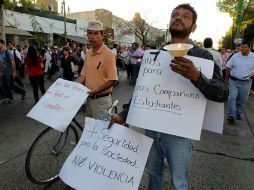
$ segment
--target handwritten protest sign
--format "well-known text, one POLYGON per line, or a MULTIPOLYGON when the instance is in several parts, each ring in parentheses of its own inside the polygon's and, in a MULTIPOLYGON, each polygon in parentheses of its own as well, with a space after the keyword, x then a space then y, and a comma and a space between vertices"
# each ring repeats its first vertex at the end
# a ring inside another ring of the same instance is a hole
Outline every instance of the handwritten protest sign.
MULTIPOLYGON (((145 52, 142 62, 136 86, 134 92, 129 112, 127 119, 127 123, 138 127, 166 133, 188 138, 199 140, 200 138, 201 131, 207 100, 201 92, 187 79, 171 70, 169 66, 172 58, 167 51, 160 51, 155 61, 155 57, 159 50, 151 50, 145 52)), ((184 56, 191 60, 197 68, 201 70, 204 75, 209 79, 212 78, 214 66, 213 61, 190 56, 184 56)))
POLYGON ((59 175, 64 182, 70 186, 78 190, 90 189, 91 190, 110 190, 114 189, 125 190, 137 190, 139 185, 152 142, 152 139, 136 132, 123 126, 116 124, 110 129, 107 128, 109 122, 90 118, 86 118, 84 131, 79 142, 64 164, 59 175))
POLYGON ((88 96, 87 92, 89 92, 87 88, 81 84, 74 82, 69 81, 59 78, 53 83, 39 101, 30 111, 27 116, 32 118, 45 124, 63 133, 77 112, 88 96))

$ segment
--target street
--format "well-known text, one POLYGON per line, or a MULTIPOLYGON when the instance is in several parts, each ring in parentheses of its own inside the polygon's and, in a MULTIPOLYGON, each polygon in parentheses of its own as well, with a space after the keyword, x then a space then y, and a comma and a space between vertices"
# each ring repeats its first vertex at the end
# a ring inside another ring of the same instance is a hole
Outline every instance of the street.
MULTIPOLYGON (((218 134, 202 130, 201 141, 194 142, 192 150, 193 150, 189 179, 189 189, 196 190, 254 190, 254 101, 254 97, 250 95, 243 119, 236 121, 234 125, 228 125, 225 116, 224 129, 223 134, 218 134)), ((27 94, 25 100, 21 100, 20 96, 15 95, 15 103, 6 105, 0 105, 0 190, 21 190, 66 189, 65 185, 60 180, 53 184, 47 186, 43 185, 36 185, 30 182, 26 176, 25 171, 25 159, 29 148, 36 137, 46 126, 26 117, 26 115, 32 107, 34 103, 31 85, 27 79, 25 79, 27 94)), ((118 111, 121 111, 121 105, 128 102, 133 92, 133 86, 129 85, 124 72, 120 81, 114 90, 113 99, 119 99, 118 111)), ((148 175, 145 169, 140 185, 139 190, 146 190, 148 185, 148 175)), ((164 182, 165 190, 170 190, 170 178, 168 174, 168 166, 166 166, 164 182)), ((81 123, 83 122, 83 112, 79 110, 78 118, 81 123)), ((46 87, 53 83, 53 81, 46 80, 46 87)), ((143 129, 133 129, 143 133, 143 129)))

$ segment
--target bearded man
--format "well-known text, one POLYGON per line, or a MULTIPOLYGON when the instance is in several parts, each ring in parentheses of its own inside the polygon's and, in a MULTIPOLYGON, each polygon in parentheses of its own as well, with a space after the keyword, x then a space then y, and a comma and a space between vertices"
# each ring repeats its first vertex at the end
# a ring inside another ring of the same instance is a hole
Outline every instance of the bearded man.
MULTIPOLYGON (((171 175, 171 182, 174 190, 188 190, 188 174, 191 155, 192 143, 191 139, 181 137, 150 130, 145 130, 146 137, 147 136, 154 139, 148 158, 147 165, 149 176, 149 183, 148 190, 163 190, 163 175, 164 163, 165 157, 168 163, 171 175)), ((170 69, 188 79, 198 90, 202 92, 207 99, 217 102, 225 102, 228 97, 228 89, 223 80, 219 66, 214 63, 213 79, 207 79, 194 65, 192 61, 184 57, 175 57, 170 65, 170 69)), ((195 31, 196 27, 197 14, 193 7, 188 4, 180 4, 172 11, 169 30, 172 37, 171 43, 187 43, 190 41, 189 37, 191 33, 195 31)), ((188 51, 188 55, 206 59, 213 60, 213 56, 205 49, 194 46, 188 51)), ((122 123, 126 120, 128 112, 128 108, 122 111, 119 115, 114 115, 111 120, 109 127, 111 127, 112 123, 122 123)), ((144 117, 139 119, 144 119, 148 116, 144 115, 144 117)), ((190 123, 190 128, 192 127, 190 123)))

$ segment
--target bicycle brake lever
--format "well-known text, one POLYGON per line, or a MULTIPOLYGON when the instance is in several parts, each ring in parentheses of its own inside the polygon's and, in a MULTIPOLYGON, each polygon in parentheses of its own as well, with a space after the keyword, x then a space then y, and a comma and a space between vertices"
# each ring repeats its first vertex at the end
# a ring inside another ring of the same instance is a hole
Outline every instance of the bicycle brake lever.
POLYGON ((117 106, 118 102, 118 100, 116 100, 112 103, 113 104, 109 106, 108 111, 108 113, 111 117, 112 113, 113 108, 117 106))
POLYGON ((117 100, 115 100, 112 105, 114 107, 116 107, 119 101, 117 100))

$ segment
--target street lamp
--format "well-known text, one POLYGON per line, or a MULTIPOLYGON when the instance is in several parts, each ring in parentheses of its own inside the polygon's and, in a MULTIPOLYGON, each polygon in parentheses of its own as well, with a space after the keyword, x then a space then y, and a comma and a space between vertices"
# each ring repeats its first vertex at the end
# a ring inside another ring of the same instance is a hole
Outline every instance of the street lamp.
POLYGON ((245 0, 238 0, 238 2, 236 6, 236 11, 237 9, 236 15, 237 16, 233 18, 232 32, 231 36, 230 48, 233 49, 235 42, 236 44, 237 38, 241 37, 240 36, 240 27, 243 17, 244 1, 245 0))
POLYGON ((67 37, 66 24, 66 15, 65 4, 65 0, 62 1, 62 2, 64 17, 64 40, 65 44, 67 41, 67 37))
POLYGON ((236 37, 237 38, 241 37, 240 36, 240 25, 242 21, 243 17, 243 13, 241 12, 243 12, 244 4, 244 0, 238 0, 237 9, 236 24, 237 24, 236 37))

